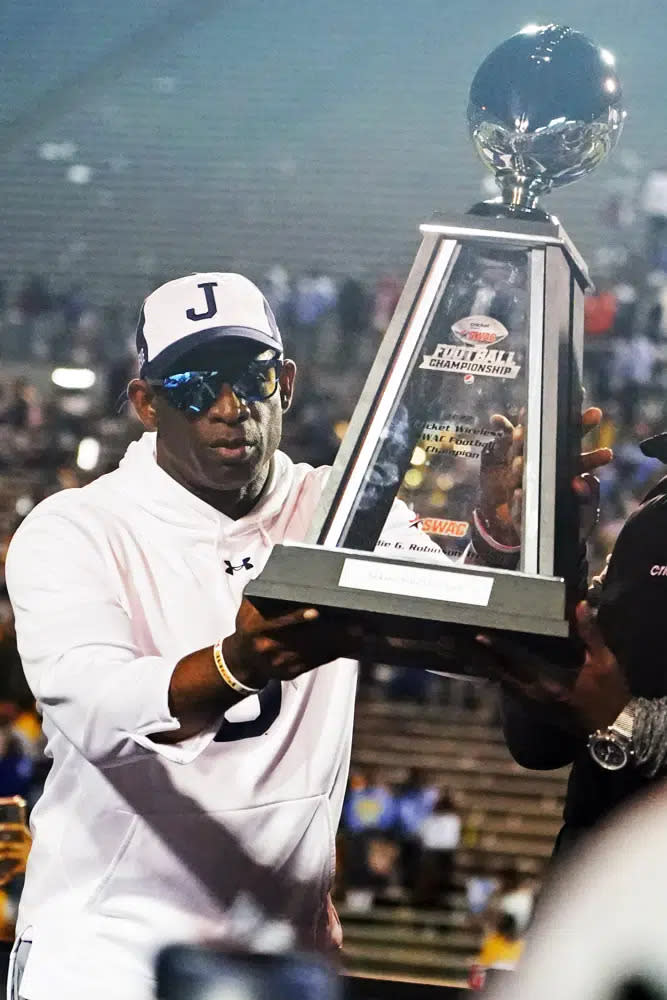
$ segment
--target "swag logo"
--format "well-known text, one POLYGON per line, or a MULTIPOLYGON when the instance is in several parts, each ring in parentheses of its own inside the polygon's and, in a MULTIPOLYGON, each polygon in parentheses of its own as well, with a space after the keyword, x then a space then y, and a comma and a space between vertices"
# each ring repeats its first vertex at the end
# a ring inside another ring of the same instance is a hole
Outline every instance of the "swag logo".
POLYGON ((447 536, 457 538, 461 538, 465 537, 469 529, 469 522, 449 519, 430 517, 422 517, 418 515, 411 521, 409 527, 414 527, 426 533, 447 536))

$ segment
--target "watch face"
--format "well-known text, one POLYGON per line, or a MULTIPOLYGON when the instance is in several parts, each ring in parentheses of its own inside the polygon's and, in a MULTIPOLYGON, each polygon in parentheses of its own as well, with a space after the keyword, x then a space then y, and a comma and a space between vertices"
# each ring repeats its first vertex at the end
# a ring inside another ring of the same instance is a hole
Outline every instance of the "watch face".
POLYGON ((590 751, 593 758, 602 768, 609 770, 617 770, 622 768, 627 764, 628 756, 626 749, 617 741, 608 737, 602 736, 592 739, 590 746, 590 751))

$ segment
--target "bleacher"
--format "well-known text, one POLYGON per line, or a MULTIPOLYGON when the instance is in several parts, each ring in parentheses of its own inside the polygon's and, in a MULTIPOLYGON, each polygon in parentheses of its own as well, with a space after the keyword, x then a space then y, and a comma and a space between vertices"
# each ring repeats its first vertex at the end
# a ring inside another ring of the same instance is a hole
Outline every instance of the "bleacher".
POLYGON ((531 772, 515 764, 506 748, 499 726, 477 710, 439 705, 429 706, 361 698, 357 706, 352 764, 376 767, 386 782, 400 785, 413 765, 423 768, 437 785, 446 786, 454 793, 463 819, 462 845, 456 852, 454 891, 442 900, 442 909, 419 910, 409 905, 402 892, 394 887, 369 910, 361 912, 343 903, 338 907, 345 931, 344 959, 347 970, 362 975, 381 975, 456 985, 465 983, 469 967, 480 946, 480 927, 469 917, 465 889, 468 876, 497 873, 512 863, 524 874, 540 878, 558 832, 568 770, 531 772))

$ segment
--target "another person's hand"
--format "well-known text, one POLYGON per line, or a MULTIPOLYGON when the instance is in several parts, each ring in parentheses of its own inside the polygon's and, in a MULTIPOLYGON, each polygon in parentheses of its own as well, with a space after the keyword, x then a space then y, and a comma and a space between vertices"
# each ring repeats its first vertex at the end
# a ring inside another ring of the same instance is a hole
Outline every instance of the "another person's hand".
POLYGON ((524 427, 522 421, 526 413, 522 410, 516 427, 505 415, 495 414, 491 417, 491 425, 498 436, 483 449, 480 461, 480 511, 494 540, 506 546, 519 546, 521 537, 524 427))
MULTIPOLYGON (((599 521, 599 481, 594 473, 611 462, 613 457, 611 449, 604 447, 591 450, 580 454, 578 474, 572 482, 572 487, 580 502, 580 532, 582 541, 587 540, 599 521)), ((602 411, 596 407, 590 407, 582 413, 582 438, 598 427, 602 419, 602 411)))
POLYGON ((562 723, 574 725, 586 733, 608 726, 616 719, 632 697, 622 670, 613 654, 605 644, 595 620, 593 609, 583 600, 576 608, 577 630, 586 647, 584 663, 569 685, 554 678, 554 667, 538 654, 528 650, 520 643, 504 636, 481 634, 476 639, 494 656, 491 665, 492 674, 508 689, 523 699, 562 710, 562 723))
MULTIPOLYGON (((480 465, 480 511, 493 538, 503 545, 515 546, 520 544, 523 500, 523 457, 525 433, 523 422, 526 413, 522 410, 517 424, 513 425, 505 415, 494 414, 491 419, 492 426, 498 433, 497 439, 483 449, 480 465)), ((582 506, 582 538, 586 539, 597 523, 599 500, 598 482, 593 473, 610 462, 614 456, 609 448, 597 448, 590 451, 581 451, 578 472, 571 485, 582 506)), ((603 411, 596 407, 590 407, 581 414, 582 438, 600 425, 603 411)))

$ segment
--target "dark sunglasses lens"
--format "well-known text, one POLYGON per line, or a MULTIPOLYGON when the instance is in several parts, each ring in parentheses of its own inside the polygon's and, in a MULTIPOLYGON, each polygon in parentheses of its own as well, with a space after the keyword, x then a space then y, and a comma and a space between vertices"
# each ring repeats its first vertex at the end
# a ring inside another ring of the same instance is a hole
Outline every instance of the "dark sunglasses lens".
POLYGON ((272 397, 278 388, 281 363, 278 358, 270 361, 253 362, 236 377, 215 371, 205 372, 185 372, 172 375, 162 380, 161 385, 171 405, 178 409, 195 413, 205 412, 217 398, 225 382, 229 381, 237 395, 248 402, 262 401, 272 397))
POLYGON ((162 387, 170 404, 177 409, 197 413, 202 412, 212 405, 222 387, 223 381, 219 374, 215 372, 183 372, 166 377, 162 382, 162 387))
POLYGON ((238 378, 233 383, 234 390, 248 401, 262 401, 270 398, 277 391, 281 364, 277 359, 270 362, 255 362, 238 378))

